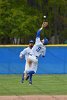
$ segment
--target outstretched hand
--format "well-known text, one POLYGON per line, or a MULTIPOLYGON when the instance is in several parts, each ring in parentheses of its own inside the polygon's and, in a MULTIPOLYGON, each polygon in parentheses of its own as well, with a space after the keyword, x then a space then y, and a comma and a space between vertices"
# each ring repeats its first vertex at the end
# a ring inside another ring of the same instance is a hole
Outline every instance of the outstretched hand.
POLYGON ((46 28, 48 26, 48 22, 43 22, 42 27, 42 28, 46 28))

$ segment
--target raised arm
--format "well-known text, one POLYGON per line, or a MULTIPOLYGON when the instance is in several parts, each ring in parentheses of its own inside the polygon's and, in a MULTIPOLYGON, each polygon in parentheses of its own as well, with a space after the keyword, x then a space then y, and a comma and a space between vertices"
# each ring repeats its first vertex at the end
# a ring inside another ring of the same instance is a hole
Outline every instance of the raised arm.
POLYGON ((39 37, 40 39, 40 35, 43 28, 43 26, 37 31, 36 38, 39 37))
POLYGON ((48 22, 43 22, 43 23, 40 29, 37 31, 36 38, 39 37, 40 39, 40 36, 42 29, 46 27, 48 24, 48 22))
POLYGON ((36 36, 36 40, 35 44, 37 44, 41 43, 40 39, 40 35, 43 28, 45 28, 48 24, 48 22, 43 22, 42 26, 41 27, 37 32, 36 36))

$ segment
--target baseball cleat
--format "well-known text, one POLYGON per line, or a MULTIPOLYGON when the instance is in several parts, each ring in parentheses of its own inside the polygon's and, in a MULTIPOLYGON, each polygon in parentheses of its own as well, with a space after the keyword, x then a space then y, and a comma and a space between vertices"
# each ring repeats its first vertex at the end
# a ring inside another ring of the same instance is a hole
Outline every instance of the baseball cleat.
POLYGON ((32 82, 29 82, 29 85, 32 85, 32 82))
POLYGON ((24 83, 23 79, 22 81, 21 79, 21 83, 24 83))

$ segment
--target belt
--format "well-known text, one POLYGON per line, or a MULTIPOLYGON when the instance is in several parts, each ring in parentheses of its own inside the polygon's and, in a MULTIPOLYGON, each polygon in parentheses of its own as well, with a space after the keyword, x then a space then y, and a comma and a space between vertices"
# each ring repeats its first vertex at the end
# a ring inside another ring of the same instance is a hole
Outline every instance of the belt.
MULTIPOLYGON (((38 58, 38 56, 34 56, 36 57, 37 60, 38 58)), ((32 57, 32 54, 28 54, 31 55, 32 57)))

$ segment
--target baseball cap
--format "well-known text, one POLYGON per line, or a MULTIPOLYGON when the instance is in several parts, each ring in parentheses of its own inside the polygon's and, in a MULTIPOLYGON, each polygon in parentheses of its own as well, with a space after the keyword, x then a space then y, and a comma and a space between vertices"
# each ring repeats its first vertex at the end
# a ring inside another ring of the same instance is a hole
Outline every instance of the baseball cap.
POLYGON ((32 40, 30 40, 29 43, 34 43, 34 41, 32 40))
POLYGON ((47 38, 44 38, 44 43, 42 44, 47 45, 49 43, 47 38))

